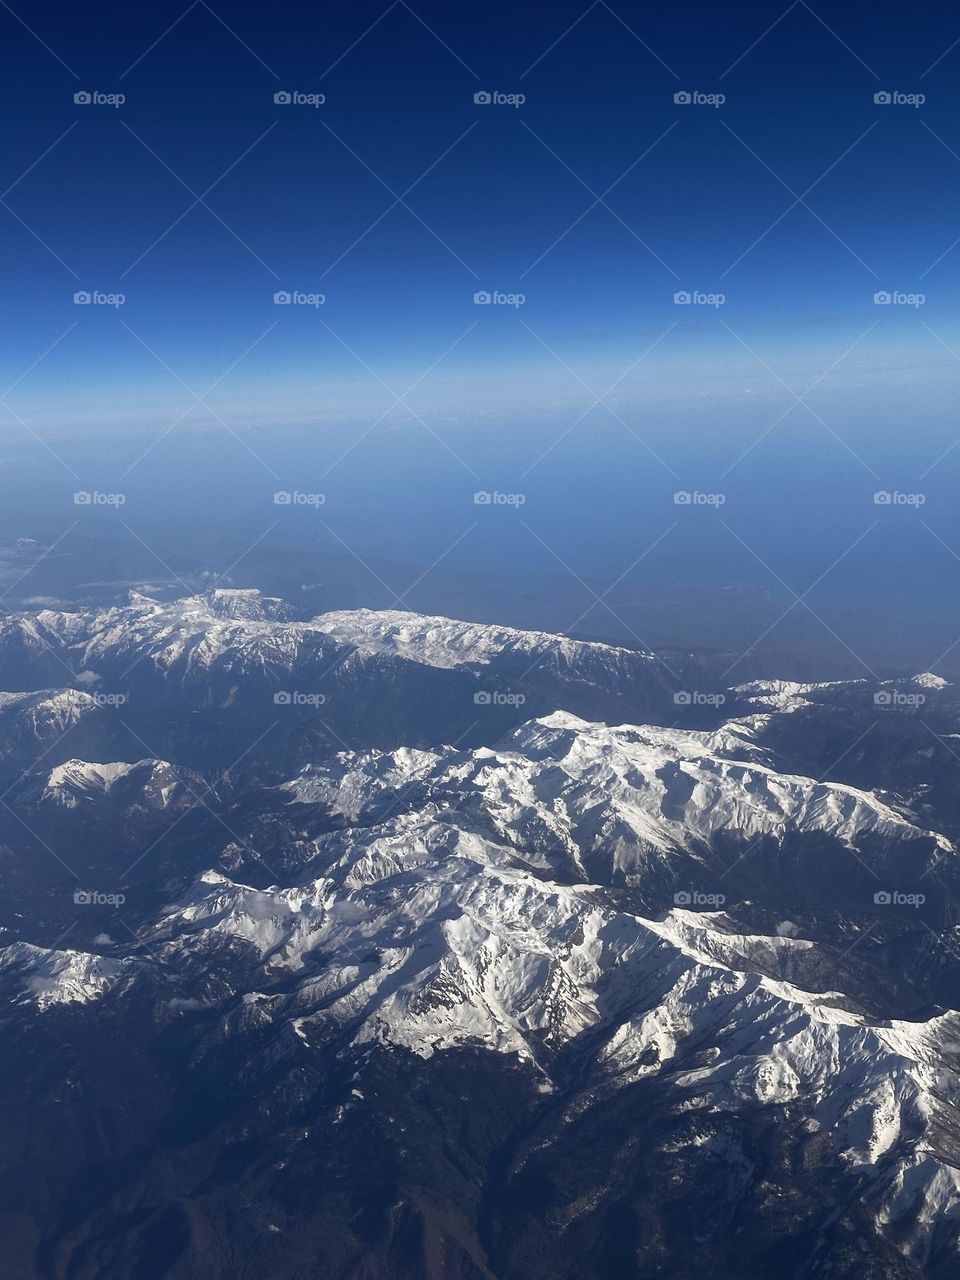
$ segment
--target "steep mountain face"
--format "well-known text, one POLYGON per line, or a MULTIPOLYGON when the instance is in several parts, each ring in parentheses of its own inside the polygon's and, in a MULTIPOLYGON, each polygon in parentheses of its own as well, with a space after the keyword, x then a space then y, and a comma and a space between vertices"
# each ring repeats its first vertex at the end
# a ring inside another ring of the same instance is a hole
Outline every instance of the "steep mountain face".
POLYGON ((84 815, 112 811, 131 821, 144 820, 151 815, 162 814, 165 822, 192 808, 202 800, 215 798, 203 777, 192 771, 181 769, 165 761, 145 760, 134 763, 92 763, 74 758, 50 770, 37 804, 48 811, 69 810, 84 815))
POLYGON ((817 775, 827 771, 857 786, 885 789, 902 796, 925 821, 956 836, 960 833, 960 798, 956 786, 960 700, 956 687, 926 672, 913 678, 878 682, 864 680, 801 685, 783 681, 758 682, 731 692, 725 711, 746 717, 758 739, 799 770, 817 775))
POLYGON ((313 1277, 350 1280, 797 1276, 950 1277, 960 1266, 960 890, 954 830, 939 796, 943 758, 914 746, 921 713, 933 746, 958 730, 951 689, 929 677, 882 686, 754 684, 712 700, 713 726, 694 728, 601 714, 609 699, 684 713, 652 655, 410 614, 356 612, 296 621, 285 604, 240 592, 75 615, 45 613, 38 623, 70 668, 117 692, 132 661, 141 668, 139 692, 111 707, 82 692, 8 696, 0 711, 23 729, 7 746, 25 774, 7 793, 18 814, 0 822, 3 915, 0 1206, 17 1277, 313 1277), (358 746, 310 734, 326 703, 303 704, 296 751, 258 740, 246 710, 263 691, 309 668, 319 652, 390 694, 395 727, 358 746), (443 717, 426 734, 413 707, 435 683, 441 708, 454 679, 473 692, 529 691, 504 720, 471 741, 444 740, 443 717), (185 717, 215 708, 238 765, 146 755, 137 742, 176 744, 185 717), (58 725, 67 750, 85 714, 111 720, 99 756, 57 755, 58 725), (853 710, 882 715, 876 788, 867 784, 869 739, 853 710), (903 789, 895 788, 896 760, 913 761, 903 789))
POLYGON ((913 874, 921 875, 953 849, 944 837, 931 835, 875 797, 847 786, 783 774, 763 763, 745 738, 722 729, 711 733, 654 728, 597 726, 562 712, 529 723, 507 735, 496 748, 354 758, 346 779, 340 774, 341 762, 304 769, 293 788, 298 799, 324 803, 350 819, 377 812, 384 775, 391 802, 402 771, 421 790, 420 803, 466 811, 536 864, 609 885, 645 885, 655 870, 692 862, 708 870, 725 843, 783 843, 787 835, 823 834, 862 854, 903 852, 913 874))
POLYGON ((0 725, 2 729, 0 748, 5 759, 19 761, 33 748, 51 747, 71 730, 96 713, 99 708, 95 699, 79 690, 67 689, 22 694, 0 693, 0 725))
POLYGON ((582 710, 596 717, 608 711, 612 719, 625 710, 660 714, 665 704, 664 694, 671 695, 677 688, 678 674, 652 653, 572 640, 565 637, 393 611, 362 610, 322 614, 315 622, 328 636, 365 652, 401 657, 442 670, 459 667, 492 673, 520 689, 539 691, 552 708, 560 696, 567 710, 582 710))

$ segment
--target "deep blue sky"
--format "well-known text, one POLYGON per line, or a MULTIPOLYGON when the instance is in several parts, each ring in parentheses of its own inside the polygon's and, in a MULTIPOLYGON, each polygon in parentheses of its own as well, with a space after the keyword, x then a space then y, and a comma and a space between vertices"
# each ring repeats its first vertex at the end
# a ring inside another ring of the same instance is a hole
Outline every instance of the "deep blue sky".
POLYGON ((960 249, 929 270, 959 233, 960 163, 930 131, 960 153, 955 85, 960 28, 943 7, 863 3, 820 11, 834 35, 801 2, 787 12, 768 4, 613 5, 502 5, 394 5, 232 4, 217 17, 202 4, 41 4, 19 11, 36 36, 1 10, 5 71, 0 87, 4 119, 17 125, 5 138, 1 190, 30 170, 5 198, 14 214, 0 207, 5 387, 76 320, 79 324, 9 398, 40 425, 160 415, 184 404, 184 390, 121 325, 121 319, 196 391, 202 391, 277 320, 279 324, 216 390, 219 409, 290 418, 384 406, 384 392, 324 324, 398 390, 412 382, 475 321, 480 322, 418 391, 425 406, 485 398, 495 378, 507 402, 549 405, 583 391, 522 322, 600 391, 674 322, 644 373, 644 385, 752 375, 775 385, 718 321, 722 320, 799 385, 816 377, 875 319, 881 322, 850 366, 947 366, 952 360, 907 309, 876 310, 875 289, 924 290, 923 319, 952 345, 960 249), (473 307, 475 289, 523 290, 524 309, 473 307), (324 292, 323 310, 274 307, 276 288, 324 292), (73 307, 74 289, 126 293, 123 309, 73 307), (674 307, 676 289, 725 292, 724 309, 674 307), (874 105, 880 89, 926 93, 923 108, 874 105), (324 92, 324 107, 274 106, 274 91, 324 92), (77 89, 127 94, 123 107, 73 105, 77 89), (480 89, 526 94, 523 107, 474 105, 480 89), (726 94, 723 107, 674 105, 676 90, 726 94), (200 205, 179 219, 198 195, 256 143, 206 198, 230 231, 200 205), (452 147, 412 192, 351 250, 355 242, 405 189, 452 147), (602 192, 656 142, 606 199, 570 228, 602 192), (817 179, 807 203, 778 218, 817 179))
MULTIPOLYGON (((167 524, 241 522, 240 544, 263 537, 452 566, 757 582, 886 607, 892 582, 918 596, 903 609, 953 607, 960 551, 958 426, 960 237, 960 21, 944 5, 816 4, 435 3, 75 4, 2 5, 0 225, 4 498, 26 513, 43 504, 72 521, 77 485, 129 493, 122 517, 153 545, 167 524), (278 485, 324 491, 326 507, 277 512, 271 497, 278 485), (471 495, 479 488, 524 492, 526 507, 477 512, 471 495), (678 490, 723 491, 726 507, 677 511, 672 495, 678 490), (923 492, 926 505, 876 509, 877 489, 923 492), (276 290, 325 294, 323 307, 275 306, 276 290), (123 307, 74 305, 78 290, 126 294, 123 307), (477 290, 525 294, 523 307, 474 305, 477 290), (874 305, 878 290, 925 294, 923 306, 874 305), (677 290, 726 295, 722 307, 674 304, 677 290), (327 95, 323 107, 274 104, 279 91, 327 95), (126 95, 123 106, 73 103, 78 91, 126 95), (475 104, 479 91, 526 95, 522 106, 475 104), (726 95, 722 106, 676 104, 681 91, 726 95), (880 91, 926 95, 922 106, 874 103, 880 91)), ((81 524, 118 516, 89 508, 81 524)))

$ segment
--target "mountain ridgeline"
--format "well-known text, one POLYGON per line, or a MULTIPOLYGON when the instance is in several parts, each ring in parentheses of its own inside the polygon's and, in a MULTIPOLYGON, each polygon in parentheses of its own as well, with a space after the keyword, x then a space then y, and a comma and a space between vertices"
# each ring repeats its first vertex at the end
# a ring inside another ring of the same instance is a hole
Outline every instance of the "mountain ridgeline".
POLYGON ((19 1280, 263 1280, 694 1280, 763 1276, 946 1280, 960 1269, 960 796, 956 787, 960 699, 938 676, 803 684, 771 680, 730 688, 700 660, 396 611, 345 611, 310 617, 256 591, 220 591, 168 601, 136 596, 112 608, 13 615, 0 623, 0 981, 3 987, 0 1202, 11 1275, 19 1280))

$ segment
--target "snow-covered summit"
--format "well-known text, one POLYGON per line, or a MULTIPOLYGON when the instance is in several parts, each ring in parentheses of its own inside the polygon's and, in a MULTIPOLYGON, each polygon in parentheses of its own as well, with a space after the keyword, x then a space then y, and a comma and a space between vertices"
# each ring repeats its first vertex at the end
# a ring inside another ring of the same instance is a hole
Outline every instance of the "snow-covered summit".
POLYGON ((620 666, 656 662, 654 655, 645 651, 630 650, 602 643, 576 640, 546 632, 523 630, 492 624, 465 622, 438 616, 426 616, 407 611, 358 609, 351 611, 335 611, 319 615, 313 621, 318 628, 340 641, 375 651, 392 653, 434 666, 486 665, 497 658, 510 655, 523 659, 549 660, 555 668, 572 668, 588 657, 620 666))
POLYGON ((723 729, 709 732, 665 728, 590 724, 564 711, 520 725, 494 748, 360 753, 306 768, 288 787, 300 802, 321 804, 352 820, 376 813, 405 797, 483 816, 488 828, 530 857, 566 855, 587 879, 630 882, 650 875, 651 859, 666 867, 675 851, 704 858, 721 835, 749 844, 767 836, 779 842, 791 834, 826 834, 855 851, 874 841, 890 847, 909 841, 928 846, 930 858, 953 848, 944 836, 933 835, 867 791, 781 772, 745 753, 743 740, 723 729))

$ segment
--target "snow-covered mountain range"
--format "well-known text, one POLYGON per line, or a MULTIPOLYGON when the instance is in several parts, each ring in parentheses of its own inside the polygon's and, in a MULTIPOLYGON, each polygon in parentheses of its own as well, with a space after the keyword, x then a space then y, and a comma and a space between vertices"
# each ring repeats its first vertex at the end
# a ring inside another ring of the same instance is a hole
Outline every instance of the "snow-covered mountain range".
POLYGON ((92 1277, 104 1266, 135 1265, 165 1223, 180 1242, 164 1275, 187 1277, 211 1266, 233 1231, 245 1246, 233 1273, 367 1277, 692 1275, 710 1256, 714 1275, 949 1276, 960 1263, 960 920, 956 817, 945 783, 958 722, 953 689, 937 677, 805 685, 773 680, 694 698, 654 654, 401 612, 355 611, 298 620, 289 605, 251 593, 218 591, 209 596, 8 620, 0 637, 18 689, 0 698, 10 779, 0 822, 7 887, 0 979, 9 998, 10 1100, 0 1115, 13 1161, 29 1138, 16 1107, 35 1097, 41 1138, 52 1143, 65 1097, 74 1115, 40 1184, 16 1195, 11 1165, 0 1191, 42 1244, 47 1268, 17 1274, 92 1277), (89 1176, 92 1194, 81 1219, 64 1217, 70 1185, 89 1176), (59 666, 58 688, 37 692, 28 676, 59 666), (117 1183, 106 1171, 140 1160, 137 1175, 117 1183), (312 1183, 336 1152, 336 1183, 312 1183), (65 1052, 51 1065, 43 1047, 55 1041, 65 1052), (539 1208, 518 1220, 517 1197, 539 1208), (724 1189, 701 1203, 711 1178, 724 1189), (261 1210, 240 1224, 252 1196, 261 1210))

